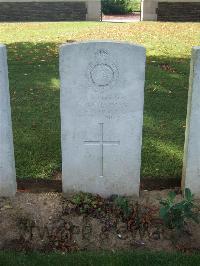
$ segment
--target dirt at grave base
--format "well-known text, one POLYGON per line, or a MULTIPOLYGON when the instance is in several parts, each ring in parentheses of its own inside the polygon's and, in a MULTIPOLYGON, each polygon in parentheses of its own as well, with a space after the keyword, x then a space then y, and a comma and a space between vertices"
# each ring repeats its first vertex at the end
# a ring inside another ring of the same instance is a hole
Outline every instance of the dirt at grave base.
MULTIPOLYGON (((13 199, 0 198, 0 249, 29 250, 36 250, 45 251, 60 250, 65 252, 79 250, 121 250, 126 249, 130 250, 137 249, 153 250, 158 251, 162 250, 169 251, 177 250, 196 251, 200 250, 200 225, 192 223, 188 227, 190 234, 183 234, 176 242, 172 241, 174 232, 165 228, 158 217, 159 207, 159 202, 161 198, 166 198, 169 190, 162 191, 142 191, 138 203, 140 214, 141 224, 145 218, 147 222, 141 226, 130 221, 124 221, 119 214, 118 209, 110 211, 111 203, 101 199, 96 204, 100 204, 94 212, 86 213, 82 213, 71 200, 71 198, 64 198, 61 193, 18 193, 13 199), (98 207, 102 204, 103 211, 98 207)), ((135 204, 134 200, 130 198, 129 201, 135 204)), ((179 200, 182 195, 178 195, 179 200)))

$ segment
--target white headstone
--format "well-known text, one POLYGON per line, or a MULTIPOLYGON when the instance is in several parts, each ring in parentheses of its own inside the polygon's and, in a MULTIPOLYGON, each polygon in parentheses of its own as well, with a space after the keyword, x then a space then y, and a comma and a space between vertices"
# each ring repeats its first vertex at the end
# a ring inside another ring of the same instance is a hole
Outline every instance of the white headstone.
POLYGON ((62 162, 62 180, 64 193, 78 191, 96 193, 105 197, 113 194, 124 195, 133 195, 138 196, 139 192, 140 180, 141 149, 142 139, 143 109, 145 70, 145 50, 143 47, 119 42, 92 42, 69 44, 61 46, 60 51, 61 102, 62 162))
POLYGON ((14 196, 16 192, 16 178, 15 169, 14 154, 13 143, 12 130, 11 113, 10 104, 9 87, 8 78, 7 59, 6 48, 4 45, 0 45, 0 196, 14 196))
POLYGON ((200 197, 200 47, 194 47, 192 51, 192 55, 190 73, 190 80, 188 96, 188 104, 187 115, 186 128, 185 143, 184 152, 183 169, 182 188, 190 188, 192 192, 196 194, 196 197, 200 197))

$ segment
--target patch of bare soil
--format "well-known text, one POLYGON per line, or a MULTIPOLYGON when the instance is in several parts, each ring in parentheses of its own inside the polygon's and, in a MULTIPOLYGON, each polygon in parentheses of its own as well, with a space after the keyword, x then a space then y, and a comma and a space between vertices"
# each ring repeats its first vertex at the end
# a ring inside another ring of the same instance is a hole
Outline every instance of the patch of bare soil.
MULTIPOLYGON (((51 179, 38 179, 32 178, 24 179, 18 178, 17 181, 18 191, 21 192, 37 193, 46 192, 62 192, 62 174, 60 171, 56 171, 52 174, 51 179)), ((180 188, 181 182, 180 178, 173 177, 159 178, 146 177, 141 179, 141 190, 158 190, 169 189, 180 188)))
POLYGON ((166 198, 169 190, 161 191, 142 191, 140 198, 137 202, 133 199, 129 197, 130 210, 122 200, 120 203, 122 208, 115 204, 115 196, 106 199, 88 194, 78 194, 64 198, 61 193, 18 193, 13 199, 0 198, 0 249, 29 250, 33 250, 48 251, 57 250, 65 252, 79 250, 119 250, 127 249, 131 250, 136 249, 173 251, 174 250, 189 251, 200 250, 200 228, 198 224, 189 223, 187 232, 174 239, 175 233, 173 230, 167 230, 159 218, 159 202, 161 198, 166 198))

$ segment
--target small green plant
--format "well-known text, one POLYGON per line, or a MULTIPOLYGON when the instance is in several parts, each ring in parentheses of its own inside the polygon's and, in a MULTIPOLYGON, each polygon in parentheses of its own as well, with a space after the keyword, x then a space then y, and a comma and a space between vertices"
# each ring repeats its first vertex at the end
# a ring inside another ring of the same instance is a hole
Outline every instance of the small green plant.
POLYGON ((129 205, 128 199, 124 197, 120 196, 116 196, 114 200, 115 205, 120 208, 125 218, 129 217, 131 213, 131 211, 132 211, 130 206, 129 205))
POLYGON ((187 223, 187 220, 192 220, 196 222, 197 223, 199 223, 198 214, 193 211, 196 207, 194 203, 194 196, 191 192, 190 189, 186 188, 184 193, 185 197, 183 200, 177 203, 175 201, 176 196, 175 192, 169 192, 167 199, 159 201, 162 206, 160 209, 160 216, 163 220, 166 227, 170 229, 175 229, 179 231, 183 231, 184 230, 187 223))
POLYGON ((80 212, 81 213, 87 213, 94 212, 94 210, 98 211, 99 213, 101 210, 102 202, 102 198, 98 196, 95 196, 89 193, 85 193, 81 192, 75 195, 74 195, 71 201, 72 203, 76 205, 80 212))

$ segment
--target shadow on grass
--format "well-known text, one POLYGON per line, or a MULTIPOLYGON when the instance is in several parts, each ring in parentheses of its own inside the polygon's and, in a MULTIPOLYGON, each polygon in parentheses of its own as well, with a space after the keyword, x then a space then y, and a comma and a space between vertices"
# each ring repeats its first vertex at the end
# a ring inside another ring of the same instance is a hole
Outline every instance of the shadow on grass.
POLYGON ((184 140, 186 115, 189 72, 189 59, 158 57, 148 57, 147 61, 145 95, 143 140, 142 161, 142 176, 145 177, 149 176, 154 177, 166 177, 173 176, 179 178, 181 177, 184 140))
MULTIPOLYGON (((59 96, 59 81, 58 48, 59 44, 53 43, 13 43, 8 45, 8 58, 12 109, 17 175, 19 178, 30 177, 50 178, 52 173, 55 169, 59 170, 61 166, 60 131, 59 96)), ((188 81, 189 73, 189 58, 163 58, 165 57, 147 57, 145 97, 143 138, 142 161, 142 177, 155 177, 159 178, 170 177, 175 177, 180 178, 181 174, 183 151, 186 113, 188 81)))
POLYGON ((17 176, 22 178, 27 177, 33 177, 48 178, 55 169, 60 169, 61 162, 60 139, 60 126, 59 103, 60 98, 59 91, 58 55, 57 48, 54 43, 15 43, 8 45, 8 55, 9 71, 12 111, 16 164, 17 176))
POLYGON ((102 266, 100 265, 109 266, 118 266, 122 265, 126 266, 131 265, 138 266, 142 265, 157 266, 163 265, 164 266, 176 266, 174 265, 190 266, 199 265, 200 255, 198 254, 192 254, 190 255, 178 253, 171 253, 143 251, 114 251, 116 252, 103 251, 99 252, 95 251, 91 252, 85 251, 66 254, 52 253, 44 254, 35 252, 29 253, 18 253, 11 251, 0 251, 0 259, 3 265, 11 266, 24 265, 30 266, 37 265, 57 265, 63 266, 68 265, 75 266, 102 266))

